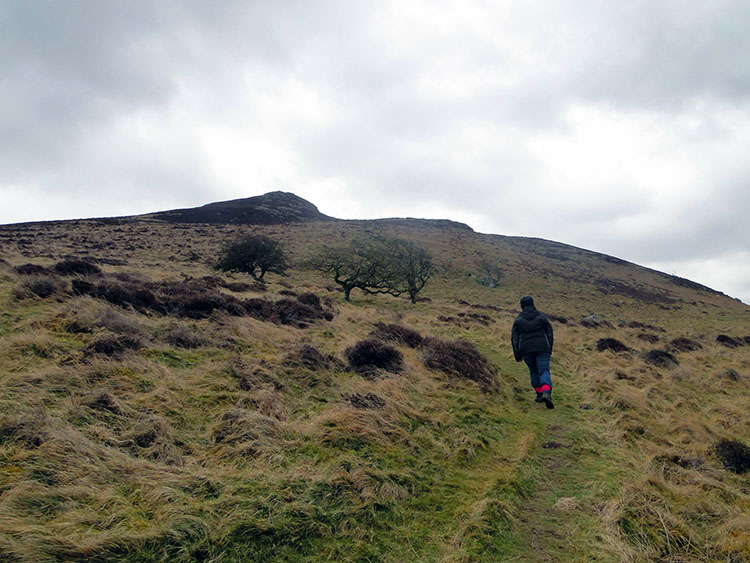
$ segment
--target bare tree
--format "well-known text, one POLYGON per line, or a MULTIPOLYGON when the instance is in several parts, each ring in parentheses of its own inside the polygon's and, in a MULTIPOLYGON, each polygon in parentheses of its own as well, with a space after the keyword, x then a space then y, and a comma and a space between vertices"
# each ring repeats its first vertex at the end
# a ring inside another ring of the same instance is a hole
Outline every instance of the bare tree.
POLYGON ((396 273, 396 287, 402 292, 408 294, 412 303, 416 303, 418 293, 422 290, 427 282, 434 275, 434 267, 430 254, 423 248, 409 241, 402 239, 390 239, 386 241, 389 260, 396 273))
POLYGON ((416 302, 416 297, 432 274, 433 270, 430 258, 425 250, 405 240, 392 238, 376 237, 369 239, 357 239, 348 246, 342 247, 326 247, 311 260, 311 266, 324 273, 333 275, 334 282, 343 288, 346 301, 350 300, 351 291, 356 288, 368 294, 387 294, 398 296, 404 293, 409 294, 412 302, 416 302))

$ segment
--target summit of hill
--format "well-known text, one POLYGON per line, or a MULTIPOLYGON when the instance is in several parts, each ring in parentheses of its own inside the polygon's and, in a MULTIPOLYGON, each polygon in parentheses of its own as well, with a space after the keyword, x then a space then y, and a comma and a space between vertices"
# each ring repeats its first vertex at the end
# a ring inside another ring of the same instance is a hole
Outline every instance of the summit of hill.
POLYGON ((710 288, 615 258, 553 241, 477 233, 462 223, 419 219, 343 220, 329 218, 297 196, 275 192, 264 196, 145 216, 1 225, 0 233, 0 561, 283 561, 484 562, 509 561, 749 561, 750 547, 750 307, 710 288), (348 301, 333 277, 311 266, 320 251, 368 240, 401 240, 428 253, 435 268, 415 303, 402 296, 368 294, 355 288, 348 301), (509 333, 523 295, 532 295, 555 329, 551 364, 555 410, 536 404, 525 364, 514 362, 509 333), (290 267, 284 276, 270 271, 262 284, 245 274, 216 270, 217 258, 228 243, 252 235, 272 238, 286 253, 290 267))
POLYGON ((148 217, 173 223, 251 224, 264 225, 282 224, 311 221, 330 221, 334 219, 319 212, 318 208, 308 201, 292 193, 280 191, 274 191, 258 196, 212 203, 198 207, 158 212, 146 215, 148 217))

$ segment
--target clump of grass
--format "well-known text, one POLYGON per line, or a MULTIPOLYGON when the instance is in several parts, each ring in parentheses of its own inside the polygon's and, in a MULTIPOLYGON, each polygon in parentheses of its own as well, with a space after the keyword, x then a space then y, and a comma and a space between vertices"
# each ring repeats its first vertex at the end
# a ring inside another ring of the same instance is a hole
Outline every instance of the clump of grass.
POLYGON ((379 340, 373 339, 367 339, 356 343, 344 352, 350 365, 354 370, 360 373, 371 373, 376 369, 381 369, 393 373, 399 373, 403 368, 403 356, 399 350, 379 340))
POLYGON ((474 381, 485 392, 496 388, 498 384, 495 369, 489 361, 479 352, 474 344, 463 340, 450 341, 433 338, 427 338, 424 343, 423 361, 428 368, 440 370, 450 376, 460 380, 474 381))
POLYGON ((740 374, 735 370, 731 368, 727 368, 729 369, 725 369, 718 373, 716 377, 727 380, 734 383, 740 380, 741 378, 740 374))
POLYGON ((649 560, 677 560, 692 559, 696 555, 695 551, 700 542, 686 522, 670 510, 670 506, 662 496, 646 489, 637 488, 627 495, 621 507, 621 512, 617 523, 625 539, 639 550, 640 555, 647 556, 649 560))
POLYGON ((42 412, 36 412, 32 414, 25 414, 13 416, 5 416, 0 419, 0 443, 11 441, 18 441, 24 444, 29 448, 36 448, 48 440, 47 422, 46 417, 42 412))
POLYGON ((86 406, 97 411, 104 411, 116 414, 120 414, 124 411, 122 405, 112 392, 105 390, 97 390, 91 394, 85 402, 86 406))
POLYGON ((276 389, 283 389, 284 385, 279 379, 268 362, 264 361, 257 363, 250 363, 242 359, 237 359, 230 362, 226 369, 227 373, 237 381, 239 389, 246 391, 254 389, 261 386, 271 385, 276 389))
POLYGON ((393 341, 411 348, 417 348, 422 345, 424 339, 420 333, 415 330, 405 326, 396 324, 377 323, 375 329, 369 336, 386 341, 393 341))
POLYGON ((344 367, 343 363, 333 355, 321 353, 318 349, 310 345, 304 345, 287 356, 284 362, 285 365, 303 367, 314 371, 323 370, 340 369, 344 367))
POLYGON ((104 329, 116 334, 125 334, 138 336, 143 335, 144 329, 139 320, 130 315, 125 314, 103 303, 86 298, 79 297, 72 302, 69 308, 56 318, 56 324, 65 331, 74 334, 83 334, 92 333, 99 329, 104 329))
POLYGON ((735 473, 742 474, 750 471, 750 447, 736 440, 731 440, 723 439, 715 447, 715 454, 727 469, 735 473))
POLYGON ((338 448, 350 450, 359 450, 365 447, 378 444, 386 444, 398 441, 403 435, 403 431, 394 425, 382 414, 384 411, 372 409, 358 409, 351 407, 344 407, 339 409, 326 411, 319 424, 319 438, 324 444, 338 448))
POLYGON ((210 345, 212 341, 194 327, 179 323, 171 326, 164 338, 166 342, 172 346, 188 349, 197 348, 210 345))
POLYGON ((105 333, 95 338, 90 344, 83 348, 83 352, 85 356, 98 355, 117 357, 130 350, 138 350, 144 346, 143 341, 136 336, 128 335, 119 335, 111 333, 105 333))
POLYGON ((215 425, 211 433, 211 438, 215 444, 223 446, 225 455, 238 454, 242 456, 255 456, 271 448, 281 435, 281 429, 277 420, 261 413, 240 408, 235 408, 224 412, 219 423, 215 425))
POLYGON ((343 398, 356 408, 361 409, 380 409, 385 407, 386 401, 373 393, 369 393, 362 395, 358 393, 356 393, 349 395, 344 395, 343 398))

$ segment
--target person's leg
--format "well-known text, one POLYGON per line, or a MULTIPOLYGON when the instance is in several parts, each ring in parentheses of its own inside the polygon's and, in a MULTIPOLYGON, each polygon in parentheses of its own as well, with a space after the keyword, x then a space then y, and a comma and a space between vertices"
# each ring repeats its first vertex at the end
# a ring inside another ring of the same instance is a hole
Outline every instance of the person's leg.
POLYGON ((539 377, 542 393, 540 398, 540 402, 544 402, 548 409, 554 409, 554 404, 551 397, 552 386, 550 370, 550 364, 551 354, 547 353, 539 353, 536 358, 537 362, 537 372, 539 373, 539 377))
POLYGON ((536 369, 538 376, 539 384, 543 391, 552 391, 552 386, 550 368, 551 353, 540 353, 536 355, 536 369))
POLYGON ((538 400, 541 396, 542 391, 542 384, 540 380, 540 374, 538 368, 537 353, 523 355, 523 359, 529 369, 531 386, 533 387, 537 394, 538 400))

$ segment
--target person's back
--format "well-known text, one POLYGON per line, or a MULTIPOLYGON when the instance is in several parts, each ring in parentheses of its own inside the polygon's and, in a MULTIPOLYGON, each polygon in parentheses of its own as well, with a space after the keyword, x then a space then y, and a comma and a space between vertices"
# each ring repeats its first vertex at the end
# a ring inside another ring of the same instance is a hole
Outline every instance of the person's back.
POLYGON ((523 360, 529 368, 531 383, 537 394, 536 401, 545 403, 548 408, 554 408, 551 397, 552 386, 549 366, 553 344, 553 329, 547 317, 537 310, 531 296, 526 296, 521 299, 522 312, 517 316, 513 324, 511 336, 511 341, 515 359, 519 362, 523 360))

